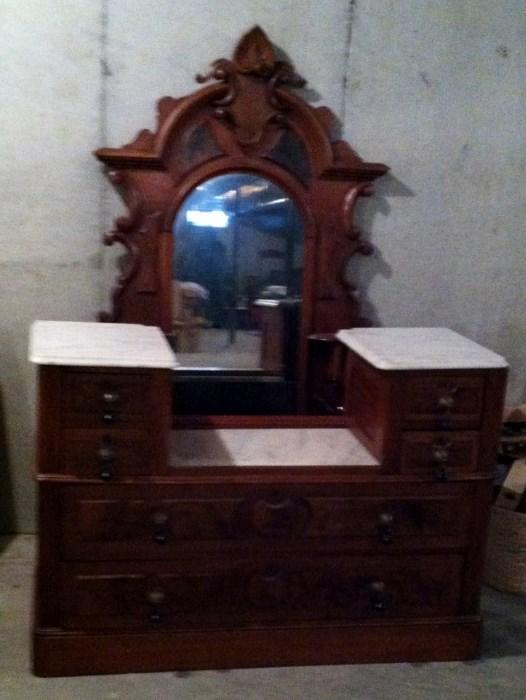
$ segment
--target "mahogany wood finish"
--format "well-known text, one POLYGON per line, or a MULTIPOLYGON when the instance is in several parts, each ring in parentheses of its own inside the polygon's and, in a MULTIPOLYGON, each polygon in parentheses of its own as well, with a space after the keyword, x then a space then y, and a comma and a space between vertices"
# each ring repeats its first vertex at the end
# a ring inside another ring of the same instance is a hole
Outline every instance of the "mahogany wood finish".
POLYGON ((155 324, 169 332, 173 223, 178 207, 195 185, 210 176, 234 170, 254 171, 269 178, 289 193, 304 216, 305 264, 298 367, 311 405, 336 415, 270 416, 201 416, 194 419, 195 427, 347 427, 379 461, 377 465, 289 466, 262 463, 253 467, 170 466, 171 381, 170 370, 41 366, 39 373, 37 464, 40 539, 34 615, 34 671, 43 676, 307 664, 468 659, 479 654, 481 628, 479 601, 491 489, 490 470, 495 458, 506 375, 505 370, 431 371, 381 371, 335 341, 333 331, 357 323, 357 305, 341 274, 347 255, 369 251, 351 220, 357 197, 371 194, 370 182, 388 170, 384 165, 364 163, 347 144, 330 139, 332 116, 326 108, 313 108, 287 89, 302 83, 288 64, 278 61, 266 37, 258 27, 241 40, 232 61, 217 60, 209 77, 218 81, 185 98, 160 100, 157 131, 144 131, 127 147, 97 151, 129 208, 106 241, 123 243, 129 254, 107 320, 155 324))
POLYGON ((372 182, 389 170, 383 163, 365 163, 346 142, 334 138, 337 120, 327 107, 312 107, 290 88, 301 88, 305 83, 289 64, 277 59, 272 45, 260 27, 256 27, 239 42, 232 60, 218 59, 207 76, 196 76, 199 83, 215 82, 182 98, 163 97, 159 102, 156 131, 142 130, 131 143, 120 148, 100 148, 95 156, 107 166, 109 178, 122 197, 130 213, 115 220, 115 228, 105 238, 106 245, 122 244, 127 250, 127 262, 112 293, 112 311, 100 315, 101 320, 159 325, 168 335, 172 332, 172 257, 178 253, 172 230, 175 217, 185 198, 200 183, 212 177, 235 171, 253 172, 274 182, 292 199, 302 216, 304 228, 304 274, 302 282, 302 303, 296 352, 300 402, 308 361, 308 335, 315 333, 331 333, 360 323, 357 301, 344 273, 349 256, 371 254, 372 248, 352 221, 358 198, 372 195, 372 182))

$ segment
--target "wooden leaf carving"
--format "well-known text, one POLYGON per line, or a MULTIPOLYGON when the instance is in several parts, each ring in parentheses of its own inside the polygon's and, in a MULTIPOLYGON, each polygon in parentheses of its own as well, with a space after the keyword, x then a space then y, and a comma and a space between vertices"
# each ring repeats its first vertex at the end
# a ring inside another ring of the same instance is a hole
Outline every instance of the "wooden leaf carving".
POLYGON ((243 36, 236 48, 234 55, 234 62, 237 69, 240 73, 257 75, 262 77, 272 75, 276 67, 276 58, 273 47, 266 34, 259 26, 256 26, 243 36))

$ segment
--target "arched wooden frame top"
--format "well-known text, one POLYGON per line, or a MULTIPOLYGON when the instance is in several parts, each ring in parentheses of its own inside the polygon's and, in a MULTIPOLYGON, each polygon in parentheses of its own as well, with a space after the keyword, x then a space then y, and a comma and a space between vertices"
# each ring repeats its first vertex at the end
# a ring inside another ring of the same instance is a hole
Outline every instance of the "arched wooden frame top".
POLYGON ((212 177, 235 171, 246 171, 271 179, 291 196, 303 217, 305 239, 302 320, 299 346, 300 376, 304 374, 308 335, 328 333, 357 324, 359 315, 356 300, 344 274, 348 258, 356 253, 369 255, 371 247, 353 224, 353 209, 358 197, 372 194, 371 182, 389 170, 383 163, 365 163, 346 142, 331 138, 336 119, 327 107, 312 107, 291 90, 305 85, 291 65, 277 59, 273 46, 260 28, 256 26, 239 41, 232 60, 222 59, 214 61, 210 74, 196 77, 198 82, 217 81, 181 98, 164 97, 158 103, 158 121, 156 131, 142 130, 133 142, 120 148, 103 148, 96 151, 96 157, 107 166, 109 177, 127 206, 129 213, 116 219, 114 229, 105 236, 105 244, 121 243, 128 252, 127 260, 112 294, 112 311, 100 315, 100 320, 158 325, 168 334, 172 329, 171 292, 173 241, 173 223, 180 205, 197 184, 212 177))

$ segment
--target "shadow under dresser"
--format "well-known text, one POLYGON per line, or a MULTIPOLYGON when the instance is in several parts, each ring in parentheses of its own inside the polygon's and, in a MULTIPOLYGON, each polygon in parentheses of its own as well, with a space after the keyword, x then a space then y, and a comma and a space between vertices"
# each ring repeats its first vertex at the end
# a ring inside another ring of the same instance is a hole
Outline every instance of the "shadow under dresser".
POLYGON ((325 428, 172 430, 170 408, 171 374, 175 359, 161 332, 153 327, 118 324, 36 322, 32 329, 30 359, 39 366, 37 461, 40 538, 34 621, 34 670, 43 676, 275 665, 466 659, 478 655, 481 631, 479 599, 491 489, 490 471, 494 462, 506 377, 506 363, 499 356, 447 329, 355 329, 337 334, 347 351, 345 427, 325 428))

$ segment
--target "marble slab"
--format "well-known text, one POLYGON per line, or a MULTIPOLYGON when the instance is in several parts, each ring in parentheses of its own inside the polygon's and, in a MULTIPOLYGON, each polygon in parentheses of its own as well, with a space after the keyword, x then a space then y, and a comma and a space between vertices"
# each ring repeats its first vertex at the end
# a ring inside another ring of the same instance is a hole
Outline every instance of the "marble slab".
POLYGON ((89 366, 153 368, 172 368, 177 366, 175 356, 163 333, 157 327, 134 324, 122 324, 87 322, 37 321, 32 324, 30 332, 29 359, 33 363, 43 365, 89 366))
POLYGON ((339 331, 335 336, 344 344, 377 368, 386 370, 483 369, 504 368, 508 366, 504 358, 469 339, 447 328, 358 328, 339 331))
POLYGON ((278 429, 225 429, 179 430, 171 432, 170 463, 171 467, 211 467, 234 466, 238 467, 317 466, 376 466, 380 463, 373 457, 349 430, 342 428, 299 428, 278 429))

